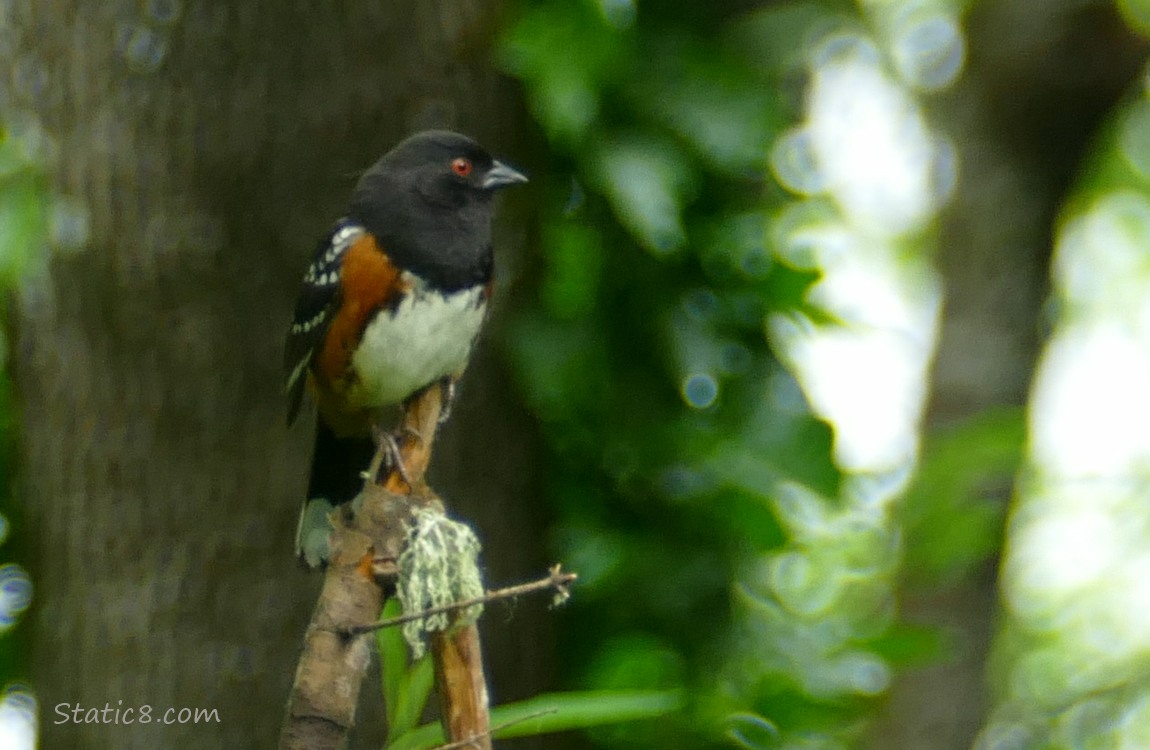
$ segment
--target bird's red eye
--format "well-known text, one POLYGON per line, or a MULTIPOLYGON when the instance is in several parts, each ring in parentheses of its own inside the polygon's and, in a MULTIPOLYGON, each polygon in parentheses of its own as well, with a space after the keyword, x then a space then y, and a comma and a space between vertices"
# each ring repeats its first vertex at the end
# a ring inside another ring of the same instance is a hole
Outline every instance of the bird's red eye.
POLYGON ((467 177, 472 171, 473 167, 472 163, 469 159, 462 157, 458 157, 452 161, 451 167, 454 173, 461 177, 467 177))

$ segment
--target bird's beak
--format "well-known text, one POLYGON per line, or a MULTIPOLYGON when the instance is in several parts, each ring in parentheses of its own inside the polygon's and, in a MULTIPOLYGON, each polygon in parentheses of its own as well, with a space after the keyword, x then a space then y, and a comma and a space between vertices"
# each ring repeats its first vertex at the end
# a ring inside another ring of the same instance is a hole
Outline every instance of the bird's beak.
POLYGON ((515 184, 528 182, 528 178, 524 175, 516 170, 498 161, 494 161, 491 168, 484 177, 481 186, 485 190, 493 190, 515 184))

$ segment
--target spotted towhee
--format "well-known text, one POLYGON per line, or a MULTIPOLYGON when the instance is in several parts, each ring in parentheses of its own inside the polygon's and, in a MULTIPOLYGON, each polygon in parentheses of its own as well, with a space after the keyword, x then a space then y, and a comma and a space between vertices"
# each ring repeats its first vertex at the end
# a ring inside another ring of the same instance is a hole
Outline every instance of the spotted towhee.
POLYGON ((401 403, 438 381, 451 383, 462 374, 482 324, 492 287, 493 255, 491 239, 492 197, 499 188, 527 181, 522 174, 498 161, 472 139, 448 131, 426 131, 406 139, 380 159, 358 180, 347 216, 337 222, 321 242, 305 276, 286 341, 285 366, 289 425, 298 415, 306 382, 310 384, 320 411, 311 479, 297 538, 297 552, 314 566, 326 553, 327 513, 334 505, 354 499, 362 484, 361 474, 373 455, 382 408, 401 403))

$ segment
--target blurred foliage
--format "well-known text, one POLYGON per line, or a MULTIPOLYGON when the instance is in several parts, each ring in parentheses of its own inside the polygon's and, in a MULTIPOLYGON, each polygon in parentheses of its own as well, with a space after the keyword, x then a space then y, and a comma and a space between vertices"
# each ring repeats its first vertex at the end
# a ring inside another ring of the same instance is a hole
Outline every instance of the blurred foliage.
POLYGON ((547 174, 533 178, 545 193, 540 300, 513 328, 508 341, 525 396, 541 421, 550 450, 548 500, 560 518, 553 541, 559 558, 583 579, 564 621, 569 683, 594 689, 687 688, 691 703, 673 719, 598 730, 593 737, 600 747, 825 746, 858 737, 888 679, 880 649, 893 660, 921 650, 922 633, 888 634, 893 612, 889 588, 901 554, 897 537, 847 508, 844 499, 868 480, 847 481, 832 460, 833 430, 811 412, 801 388, 765 335, 768 317, 777 313, 817 327, 834 321, 808 299, 819 271, 786 263, 773 253, 769 229, 788 196, 767 176, 770 145, 800 117, 808 46, 832 28, 861 28, 861 20, 837 3, 784 3, 747 13, 743 4, 580 2, 524 3, 501 44, 501 64, 524 83, 530 107, 550 146, 547 174))
MULTIPOLYGON (((408 658, 408 644, 401 628, 386 628, 376 632, 377 647, 380 656, 383 698, 388 720, 388 732, 391 739, 401 738, 416 727, 423 712, 434 684, 433 666, 430 657, 424 657, 411 664, 408 658)), ((380 619, 388 619, 402 615, 402 606, 396 597, 387 601, 380 619)))
POLYGON ((1120 12, 1131 27, 1144 34, 1150 34, 1150 3, 1145 0, 1116 0, 1116 4, 1120 12))
POLYGON ((958 425, 952 425, 927 437, 917 473, 900 506, 900 522, 905 535, 904 567, 907 586, 918 588, 952 584, 969 576, 1001 549, 1006 500, 1012 489, 1013 477, 1023 457, 1025 440, 1025 416, 1022 410, 1001 408, 981 414, 958 425))
POLYGON ((40 142, 43 137, 38 127, 27 124, 0 132, 0 226, 3 230, 0 234, 0 288, 12 289, 34 263, 41 258, 49 236, 51 215, 47 181, 42 172, 43 146, 40 142))
MULTIPOLYGON (((660 717, 681 706, 681 696, 675 691, 618 691, 568 692, 536 696, 528 700, 496 707, 491 712, 491 724, 495 739, 506 739, 535 736, 575 729, 585 729, 602 725, 660 717)), ((444 744, 446 740, 442 726, 438 721, 407 732, 386 746, 386 750, 431 750, 444 744)))
MULTIPOLYGON (((978 748, 1140 748, 1150 745, 1150 642, 1145 614, 1150 595, 1150 513, 1146 501, 1150 485, 1149 398, 1145 387, 1150 368, 1150 92, 1140 79, 1102 132, 1060 214, 1053 268, 1052 334, 1037 370, 1031 396, 1030 440, 1009 526, 1002 580, 1006 612, 990 666, 998 700, 979 741, 978 748)), ((1146 3, 1119 3, 1136 27, 1146 31, 1146 3)))
MULTIPOLYGON (((512 325, 507 342, 524 397, 540 419, 547 446, 547 502, 558 518, 552 542, 559 560, 582 576, 575 599, 561 615, 567 684, 580 689, 497 708, 492 723, 515 722, 500 737, 591 727, 591 742, 602 748, 836 748, 861 744, 895 668, 940 658, 952 647, 944 633, 899 622, 894 587, 943 588, 970 577, 1005 548, 1007 610, 993 665, 999 701, 979 748, 1150 747, 1150 643, 1142 614, 1150 602, 1150 515, 1146 513, 1149 401, 1116 388, 1148 381, 1150 280, 1150 103, 1145 79, 1116 113, 1062 214, 1047 362, 1097 368, 1043 404, 1037 385, 1028 427, 1019 411, 992 411, 928 437, 915 465, 886 473, 844 472, 833 460, 843 431, 832 429, 778 330, 780 320, 797 332, 842 330, 853 323, 826 303, 827 261, 815 245, 841 243, 844 257, 863 255, 852 221, 871 210, 870 236, 901 263, 896 274, 932 279, 930 221, 955 174, 954 162, 933 164, 928 181, 898 185, 889 151, 870 154, 871 183, 924 196, 902 214, 874 211, 882 190, 858 191, 847 202, 828 182, 842 165, 818 164, 817 133, 800 124, 812 87, 812 57, 846 49, 880 68, 908 142, 928 137, 914 97, 947 87, 963 65, 965 51, 957 19, 975 0, 804 0, 765 3, 610 0, 519 0, 499 43, 499 64, 522 83, 551 161, 532 180, 541 193, 539 300, 512 325), (1042 410, 1062 407, 1097 420, 1062 429, 1080 441, 1064 462, 1042 462, 1042 410), (1060 347, 1101 320, 1120 358, 1067 354, 1060 347), (1066 474, 1073 461, 1117 462, 1123 448, 1141 449, 1124 473, 1066 474), (1005 538, 1003 499, 1021 459, 1026 465, 1005 538), (1122 418, 1140 428, 1119 435, 1122 418)), ((50 194, 41 170, 56 154, 34 119, 9 111, 0 148, 0 287, 9 290, 42 262, 47 244, 60 251, 84 246, 89 220, 80 205, 50 194)), ((433 680, 426 659, 409 669, 400 633, 377 634, 394 748, 428 747, 442 740, 437 727, 417 726, 433 680)), ((22 628, 13 628, 31 595, 22 567, 0 564, 0 686, 23 672, 22 628)), ((0 544, 19 521, 9 493, 14 415, 6 379, 0 391, 0 544)), ((1114 7, 1132 28, 1150 33, 1149 0, 1115 0, 1114 7)), ((7 540, 3 560, 20 559, 20 548, 7 540)))
MULTIPOLYGON (((9 129, 0 132, 0 290, 11 290, 44 255, 50 233, 51 205, 47 183, 42 171, 44 145, 39 129, 29 124, 9 124, 9 129)), ((12 532, 20 527, 20 515, 12 494, 15 455, 16 417, 11 384, 5 366, 0 378, 0 542, 6 562, 0 566, 0 686, 7 686, 5 695, 26 695, 26 689, 13 681, 26 676, 29 638, 25 629, 14 627, 30 602, 32 584, 23 566, 10 561, 24 558, 20 535, 12 532)), ((0 337, 0 360, 7 364, 7 337, 0 337)))
MULTIPOLYGON (((681 707, 683 697, 674 690, 600 690, 535 696, 527 700, 498 706, 492 710, 491 721, 494 738, 501 739, 532 736, 660 717, 681 707)), ((376 636, 381 662, 384 702, 388 719, 387 750, 425 750, 441 746, 446 742, 442 724, 438 722, 416 726, 424 713, 434 682, 432 658, 426 654, 412 662, 407 656, 414 651, 400 627, 378 630, 376 636)), ((403 614, 398 598, 392 598, 385 605, 381 618, 390 618, 403 614)))

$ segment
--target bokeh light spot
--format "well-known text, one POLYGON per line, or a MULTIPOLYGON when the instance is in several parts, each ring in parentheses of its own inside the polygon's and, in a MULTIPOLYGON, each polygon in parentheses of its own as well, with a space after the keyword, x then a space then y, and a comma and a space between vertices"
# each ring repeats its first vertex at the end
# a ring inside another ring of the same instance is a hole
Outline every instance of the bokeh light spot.
POLYGON ((1113 322, 1066 330, 1056 335, 1048 346, 1032 395, 1032 455, 1051 475, 1073 478, 1127 474, 1150 460, 1150 390, 1145 386, 1150 380, 1150 353, 1143 342, 1130 338, 1121 323, 1113 322))
POLYGON ((702 323, 713 319, 718 309, 718 298, 713 290, 705 288, 695 288, 685 293, 682 299, 682 306, 684 311, 691 320, 702 323))
POLYGON ((896 67, 902 79, 915 88, 927 91, 939 90, 954 82, 962 68, 965 57, 964 37, 956 18, 944 14, 922 16, 916 13, 904 14, 904 20, 894 28, 892 50, 896 67))
POLYGON ((816 411, 835 422, 835 460, 844 469, 855 471, 887 471, 914 457, 917 444, 916 430, 924 389, 925 353, 917 343, 895 333, 874 329, 839 329, 805 331, 791 319, 776 316, 771 319, 772 335, 783 344, 790 364, 798 374, 816 411))
POLYGON ((797 128, 785 133, 776 140, 770 152, 769 161, 772 172, 781 185, 792 192, 803 195, 813 195, 823 192, 826 187, 826 179, 819 168, 814 151, 810 132, 804 128, 797 128))
POLYGON ((146 0, 146 12, 148 17, 154 22, 165 25, 173 23, 178 20, 183 11, 183 4, 182 0, 146 0))
POLYGON ((836 35, 824 42, 816 56, 808 104, 808 125, 815 159, 826 179, 827 187, 852 222, 878 235, 898 235, 919 227, 936 209, 931 188, 931 174, 935 156, 935 142, 911 97, 884 74, 877 51, 868 41, 850 35, 836 35))
POLYGON ((770 232, 773 249, 780 259, 793 268, 806 269, 818 268, 838 256, 849 252, 857 240, 841 221, 829 215, 824 204, 816 201, 799 201, 787 207, 773 222, 770 232))
POLYGON ((1084 507, 1072 512, 1064 510, 1034 518, 1017 533, 1015 539, 1016 551, 1009 590, 1016 593, 1011 598, 1012 603, 1024 613, 1033 617, 1039 609, 1050 615, 1058 607, 1061 597, 1072 593, 1098 579, 1113 561, 1112 554, 1115 548, 1115 530, 1105 510, 1097 507, 1084 507), (1047 550, 1058 550, 1056 555, 1046 554, 1047 550))
POLYGON ((8 135, 15 146, 15 150, 24 163, 47 166, 54 162, 59 152, 59 146, 43 126, 37 116, 29 111, 22 110, 5 115, 4 125, 8 135))
POLYGON ((718 397, 719 389, 718 382, 713 375, 706 373, 696 373, 685 378, 681 390, 683 398, 688 405, 697 409, 704 409, 713 405, 718 397))
POLYGON ((636 18, 637 10, 634 0, 599 0, 599 6, 605 20, 612 26, 618 29, 625 29, 632 26, 636 18))
POLYGON ((736 342, 730 342, 722 346, 720 354, 720 365, 724 374, 733 375, 739 375, 747 373, 753 364, 753 354, 747 346, 736 342))
POLYGON ((835 665, 836 669, 844 682, 853 692, 863 695, 877 695, 885 691, 891 682, 891 671, 888 665, 881 659, 875 655, 867 652, 852 652, 841 657, 835 665))
POLYGON ((29 605, 32 597, 32 582, 23 568, 13 563, 9 563, 0 566, 0 630, 6 629, 12 626, 29 605))
POLYGON ((167 38, 157 30, 142 24, 122 24, 117 28, 116 48, 131 68, 140 72, 150 72, 159 68, 165 58, 167 50, 167 38))
POLYGON ((68 252, 82 249, 88 244, 90 233, 90 215, 84 203, 74 198, 61 196, 53 202, 49 231, 51 245, 58 250, 68 252))
POLYGON ((774 557, 770 567, 770 585, 778 600, 790 611, 805 616, 811 616, 827 611, 835 601, 841 590, 841 577, 828 566, 816 567, 808 555, 798 552, 787 552, 774 557))
POLYGON ((828 525, 826 506, 826 500, 816 493, 796 482, 783 482, 777 487, 772 499, 776 514, 793 537, 804 539, 814 535, 825 535, 828 525))
POLYGON ((38 724, 37 715, 37 701, 30 688, 21 684, 9 684, 0 698, 0 748, 7 750, 35 750, 38 724))
POLYGON ((713 483, 705 473, 696 469, 683 465, 674 465, 661 472, 659 484, 663 492, 672 500, 686 500, 699 495, 711 489, 713 483))

